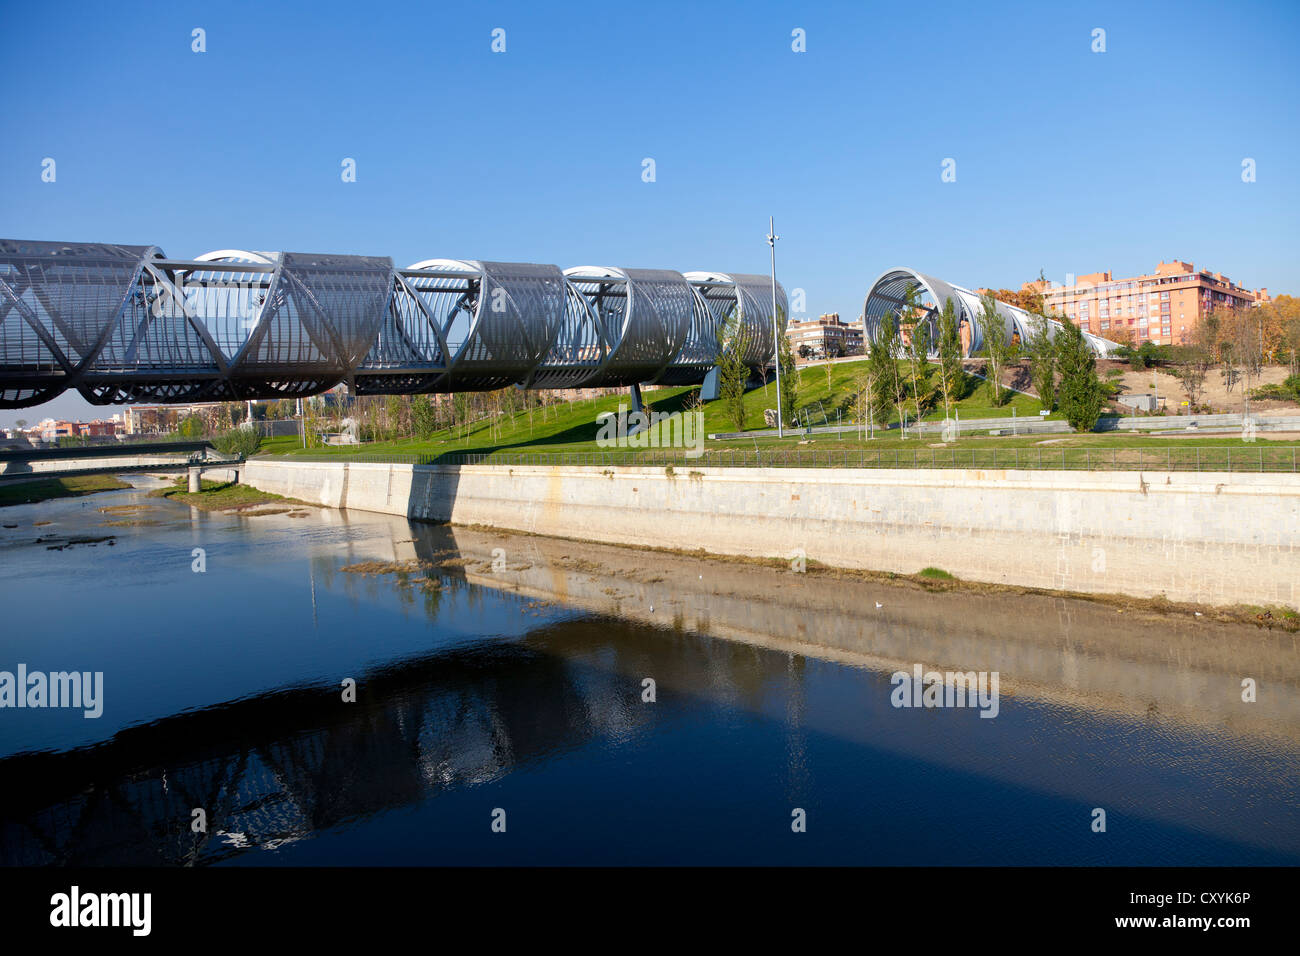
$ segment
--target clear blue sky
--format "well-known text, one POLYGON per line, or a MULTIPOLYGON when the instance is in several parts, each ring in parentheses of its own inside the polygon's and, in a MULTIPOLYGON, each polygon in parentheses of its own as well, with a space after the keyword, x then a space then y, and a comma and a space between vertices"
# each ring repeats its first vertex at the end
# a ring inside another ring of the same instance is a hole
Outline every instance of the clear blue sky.
MULTIPOLYGON (((1043 269, 1051 279, 1107 269, 1124 275, 1149 271, 1160 259, 1183 258, 1276 293, 1300 293, 1300 4, 1294 2, 1194 3, 782 4, 757 1, 731 4, 311 3, 290 10, 270 3, 12 3, 0 15, 0 71, 6 92, 0 164, 0 235, 16 238, 156 244, 177 258, 223 247, 391 255, 399 265, 433 256, 765 273, 767 215, 777 218, 779 276, 787 289, 805 288, 808 312, 857 316, 871 281, 889 266, 908 265, 967 286, 1017 286, 1043 269), (357 160, 357 182, 340 181, 344 157, 357 160), (57 182, 41 182, 43 158, 56 159, 57 182), (956 183, 940 182, 943 159, 956 160, 956 183), (195 27, 206 30, 207 53, 190 51, 195 27), (791 51, 793 29, 806 30, 807 53, 791 51), (656 160, 657 182, 641 181, 645 157, 656 160), (506 53, 490 51, 496 27, 506 30, 506 53), (1257 182, 1242 183, 1241 162, 1257 163, 1257 182), (1106 53, 1092 53, 1094 28, 1105 29, 1106 53)), ((0 413, 0 421, 93 413, 79 397, 66 396, 39 408, 0 413)))

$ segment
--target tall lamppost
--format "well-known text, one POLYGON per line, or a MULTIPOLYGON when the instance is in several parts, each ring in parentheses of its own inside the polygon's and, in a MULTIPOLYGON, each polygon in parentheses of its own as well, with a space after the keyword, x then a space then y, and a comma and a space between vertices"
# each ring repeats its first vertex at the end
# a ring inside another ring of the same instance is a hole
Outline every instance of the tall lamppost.
POLYGON ((773 218, 769 216, 769 233, 766 237, 771 251, 771 285, 774 362, 776 370, 778 426, 778 437, 783 439, 783 412, 781 398, 781 385, 780 352, 778 342, 779 329, 778 324, 775 267, 775 243, 780 237, 775 235, 773 218))

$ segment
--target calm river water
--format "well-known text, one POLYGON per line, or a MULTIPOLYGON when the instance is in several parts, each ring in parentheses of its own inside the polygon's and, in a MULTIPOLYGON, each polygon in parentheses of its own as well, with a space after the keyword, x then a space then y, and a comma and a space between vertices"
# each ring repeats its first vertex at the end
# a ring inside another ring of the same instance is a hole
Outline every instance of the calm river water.
POLYGON ((102 672, 102 716, 88 720, 80 709, 0 708, 0 863, 13 864, 1241 864, 1300 863, 1300 656, 1294 636, 1180 619, 1148 620, 1090 603, 1045 598, 949 593, 574 543, 415 524, 386 516, 318 510, 250 516, 204 513, 145 495, 158 481, 139 477, 136 490, 0 509, 0 559, 0 672, 102 672), (971 707, 893 707, 891 673, 914 667, 999 672, 997 717, 971 707), (1241 681, 1257 680, 1258 701, 1241 702, 1241 681), (356 681, 355 702, 343 700, 346 680, 356 681))

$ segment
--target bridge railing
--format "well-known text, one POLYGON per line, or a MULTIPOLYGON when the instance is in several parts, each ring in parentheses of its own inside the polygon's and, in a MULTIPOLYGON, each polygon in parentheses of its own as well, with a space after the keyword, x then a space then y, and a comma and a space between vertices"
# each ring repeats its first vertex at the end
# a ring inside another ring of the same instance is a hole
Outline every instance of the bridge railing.
POLYGON ((782 449, 776 450, 712 449, 697 457, 690 457, 681 449, 563 451, 559 452, 409 453, 359 452, 275 456, 269 460, 296 462, 334 462, 450 466, 656 467, 685 472, 702 467, 1023 470, 1107 471, 1111 470, 1221 472, 1300 473, 1300 455, 1296 447, 1242 443, 1234 445, 1154 448, 979 448, 855 449, 782 449))

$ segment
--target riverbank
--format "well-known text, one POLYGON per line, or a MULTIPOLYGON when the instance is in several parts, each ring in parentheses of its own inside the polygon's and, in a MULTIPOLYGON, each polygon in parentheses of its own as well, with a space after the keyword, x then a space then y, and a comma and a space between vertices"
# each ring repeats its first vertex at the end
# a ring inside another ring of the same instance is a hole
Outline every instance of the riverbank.
MULTIPOLYGON (((892 673, 920 660, 937 668, 1002 670, 1003 693, 1138 716, 1149 713, 1152 700, 1166 719, 1217 725, 1253 723, 1252 732, 1279 733, 1295 741, 1300 730, 1300 696, 1296 695, 1296 648, 1286 629, 1262 631, 1254 617, 1226 610, 1154 601, 1039 591, 812 567, 800 574, 779 563, 676 553, 648 565, 641 550, 479 529, 449 528, 457 568, 471 583, 599 613, 892 673), (1241 662, 1249 660, 1252 676, 1280 689, 1267 717, 1240 706, 1241 662), (1179 676, 1167 672, 1168 661, 1179 661, 1179 676)), ((445 572, 442 552, 430 552, 419 539, 407 545, 393 543, 392 560, 421 559, 445 572)))
MULTIPOLYGON (((1281 605, 1221 605, 1169 600, 1166 596, 1138 597, 1121 593, 1071 591, 961 579, 941 568, 927 567, 915 574, 832 567, 809 561, 798 578, 810 586, 877 585, 903 592, 981 596, 1006 603, 1020 597, 1058 599, 1085 602, 1144 623, 1197 622, 1245 626, 1284 633, 1300 633, 1300 612, 1281 605)), ((792 574, 791 562, 778 558, 759 558, 648 546, 592 545, 590 541, 513 531, 508 533, 519 540, 536 539, 554 548, 581 544, 585 549, 600 548, 604 559, 599 564, 588 558, 570 560, 571 569, 595 571, 643 580, 647 572, 640 557, 646 553, 661 554, 670 560, 685 559, 729 566, 729 574, 744 574, 746 569, 792 574), (629 555, 625 560, 611 561, 609 547, 629 555)), ((500 535, 501 531, 485 526, 458 526, 456 531, 482 535, 500 535)), ((714 595, 719 594, 716 574, 710 574, 714 595)), ((737 597, 739 593, 725 592, 728 596, 737 597)), ((659 580, 673 581, 672 575, 659 580)))
POLYGON ((204 511, 240 512, 249 509, 259 509, 252 514, 290 512, 312 507, 309 503, 270 492, 257 489, 242 483, 202 480, 200 492, 194 493, 189 492, 187 478, 179 478, 171 485, 151 491, 149 496, 163 498, 186 504, 204 511), (276 511, 261 506, 285 505, 276 511))
POLYGON ((37 479, 0 485, 0 507, 19 505, 61 498, 84 496, 101 492, 125 489, 131 487, 128 483, 113 475, 87 475, 62 478, 37 479))
POLYGON ((665 468, 554 466, 428 466, 251 460, 245 470, 245 485, 328 507, 372 511, 423 520, 622 545, 807 563, 853 571, 914 575, 931 566, 970 582, 1064 593, 1109 594, 1182 603, 1300 610, 1300 478, 1286 474, 1150 472, 1071 472, 953 469, 949 470, 694 468, 683 474, 665 468))

